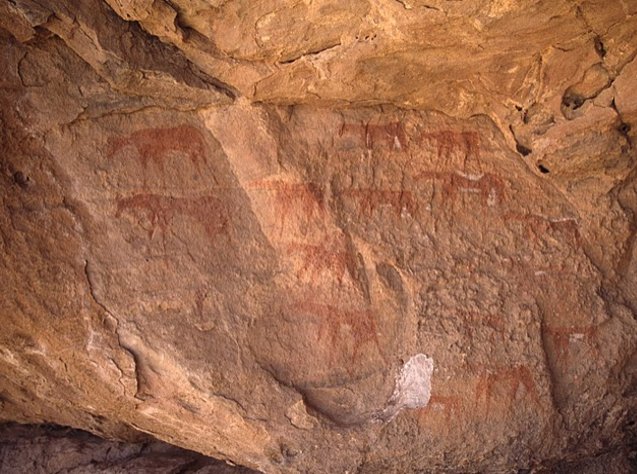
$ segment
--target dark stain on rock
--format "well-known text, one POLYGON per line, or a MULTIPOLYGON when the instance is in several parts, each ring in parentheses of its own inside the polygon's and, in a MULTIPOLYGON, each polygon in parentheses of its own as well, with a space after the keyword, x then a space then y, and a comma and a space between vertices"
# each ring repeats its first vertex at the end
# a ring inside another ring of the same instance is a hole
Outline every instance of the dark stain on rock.
POLYGON ((404 290, 401 277, 397 270, 391 265, 387 263, 383 262, 376 265, 376 271, 384 284, 391 289, 397 293, 402 294, 404 290))
POLYGON ((617 129, 622 135, 627 136, 631 129, 630 125, 622 121, 618 126, 617 129))
POLYGON ((583 105, 586 99, 581 95, 576 93, 569 88, 564 94, 562 98, 561 110, 565 118, 570 120, 574 118, 573 113, 583 105))
POLYGON ((605 45, 599 36, 594 37, 594 46, 595 50, 600 57, 603 58, 605 57, 606 53, 605 45))
POLYGON ((30 178, 21 171, 16 171, 13 175, 13 179, 16 184, 22 188, 25 189, 31 184, 31 182, 30 178))
POLYGON ((516 151, 522 155, 523 156, 527 156, 532 153, 532 150, 529 148, 521 144, 517 143, 516 146, 516 151))

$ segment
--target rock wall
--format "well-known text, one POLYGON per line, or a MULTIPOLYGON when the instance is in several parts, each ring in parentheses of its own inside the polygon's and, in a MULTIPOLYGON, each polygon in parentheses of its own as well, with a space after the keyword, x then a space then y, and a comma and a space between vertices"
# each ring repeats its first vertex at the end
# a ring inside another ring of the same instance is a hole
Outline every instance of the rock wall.
POLYGON ((330 2, 34 1, 16 0, 0 4, 1 198, 0 420, 56 423, 127 441, 145 433, 179 446, 265 472, 333 472, 500 471, 537 468, 615 449, 634 438, 637 389, 637 175, 635 169, 636 3, 627 1, 573 3, 408 1, 330 2))
POLYGON ((51 426, 19 426, 12 424, 7 424, 0 427, 0 468, 4 474, 21 474, 25 472, 36 474, 60 473, 89 474, 98 473, 121 474, 159 474, 168 472, 186 474, 250 474, 255 472, 248 469, 240 468, 207 458, 205 456, 150 439, 146 439, 133 443, 124 443, 105 440, 81 431, 51 426))

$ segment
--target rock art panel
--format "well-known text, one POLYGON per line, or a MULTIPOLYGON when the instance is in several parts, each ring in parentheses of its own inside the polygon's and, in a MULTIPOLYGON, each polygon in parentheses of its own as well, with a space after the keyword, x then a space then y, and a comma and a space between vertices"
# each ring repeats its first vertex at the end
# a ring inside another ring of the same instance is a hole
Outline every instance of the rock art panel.
POLYGON ((111 12, 103 2, 51 5, 27 16, 19 2, 4 9, 1 24, 33 25, 20 33, 34 40, 22 43, 6 33, 2 48, 14 47, 2 85, 18 97, 0 100, 1 137, 8 150, 0 165, 2 276, 6 284, 0 364, 0 412, 2 419, 72 423, 112 437, 141 432, 266 472, 417 472, 423 469, 465 471, 540 469, 541 461, 596 452, 629 424, 634 395, 631 371, 636 338, 631 287, 633 204, 629 186, 631 117, 621 70, 631 51, 611 45, 624 44, 632 24, 625 7, 608 5, 613 20, 597 24, 590 6, 542 5, 532 17, 549 26, 524 49, 524 59, 476 51, 459 59, 445 45, 411 45, 409 37, 437 39, 436 19, 445 16, 445 36, 460 24, 468 38, 510 38, 531 18, 505 6, 467 4, 425 8, 414 2, 375 5, 351 33, 330 30, 331 41, 318 41, 326 22, 305 31, 305 16, 332 19, 348 9, 312 4, 296 10, 300 35, 317 39, 316 48, 267 47, 275 19, 289 14, 233 2, 194 12, 183 3, 120 6, 111 12), (560 112, 560 99, 595 64, 617 76, 616 87, 594 88, 569 118, 560 112), (134 91, 169 84, 182 91, 219 91, 230 76, 241 84, 225 87, 231 105, 202 107, 209 98, 134 91), (218 17, 253 19, 260 32, 258 50, 218 17), (422 95, 424 64, 441 64, 434 103, 422 95), (362 31, 383 23, 380 18, 395 18, 402 37, 362 31), (294 97, 284 105, 250 104, 252 95, 263 97, 294 97), (357 75, 341 92, 329 91, 331 77, 357 75), (353 106, 354 102, 379 103, 389 96, 408 108, 353 106), (603 59, 591 36, 593 29, 606 34, 603 59), (291 105, 296 102, 319 102, 329 97, 330 108, 291 105), (106 26, 117 24, 122 33, 109 40, 106 26), (319 85, 312 78, 323 69, 331 73, 319 85), (350 54, 366 57, 343 67, 350 54), (391 44, 392 58, 377 55, 391 44), (466 33, 466 17, 476 26, 466 33))
POLYGON ((348 352, 353 363, 355 363, 363 346, 370 345, 382 356, 382 348, 378 339, 378 331, 375 320, 376 316, 372 310, 350 310, 329 305, 325 305, 308 300, 296 303, 288 311, 299 313, 301 318, 318 319, 318 327, 317 342, 321 343, 324 339, 331 346, 331 350, 336 354, 348 352), (342 340, 343 329, 347 330, 349 342, 344 344, 342 340), (352 347, 351 351, 347 351, 348 346, 352 347))
POLYGON ((214 240, 219 234, 223 234, 227 229, 228 221, 227 212, 223 207, 223 202, 218 198, 213 196, 191 197, 186 198, 151 194, 137 194, 132 196, 118 199, 115 217, 120 219, 124 214, 148 222, 147 232, 150 239, 159 231, 165 237, 173 221, 178 218, 187 218, 200 225, 210 239, 214 240))
POLYGON ((132 151, 134 158, 138 160, 144 171, 148 171, 150 165, 158 168, 162 174, 166 172, 166 160, 170 154, 180 154, 190 161, 194 167, 200 170, 206 162, 207 145, 200 130, 194 127, 186 125, 182 126, 153 128, 139 130, 127 135, 109 137, 108 141, 107 156, 113 159, 121 158, 128 151, 132 151))
POLYGON ((513 404, 520 397, 524 397, 530 402, 540 406, 539 395, 531 371, 527 366, 519 365, 519 366, 495 368, 494 370, 488 370, 479 376, 475 394, 478 405, 484 406, 485 412, 490 415, 493 408, 493 400, 497 393, 498 388, 506 389, 501 392, 508 403, 513 404))
POLYGON ((403 151, 407 149, 409 145, 403 124, 399 121, 382 124, 362 123, 343 123, 338 134, 348 146, 346 148, 364 148, 370 150, 378 149, 403 151))

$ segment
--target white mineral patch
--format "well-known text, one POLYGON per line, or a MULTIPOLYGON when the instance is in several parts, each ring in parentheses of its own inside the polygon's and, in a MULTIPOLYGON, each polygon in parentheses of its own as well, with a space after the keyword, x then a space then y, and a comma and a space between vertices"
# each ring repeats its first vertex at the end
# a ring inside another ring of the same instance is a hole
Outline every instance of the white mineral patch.
POLYGON ((484 177, 484 173, 468 173, 458 170, 456 170, 456 174, 457 174, 469 180, 474 181, 478 181, 484 177))
POLYGON ((398 412, 404 408, 409 408, 411 409, 423 407, 428 404, 431 394, 431 383, 434 367, 434 360, 421 353, 412 357, 404 364, 396 381, 396 385, 393 393, 386 408, 381 415, 381 419, 388 421, 395 417, 398 412))

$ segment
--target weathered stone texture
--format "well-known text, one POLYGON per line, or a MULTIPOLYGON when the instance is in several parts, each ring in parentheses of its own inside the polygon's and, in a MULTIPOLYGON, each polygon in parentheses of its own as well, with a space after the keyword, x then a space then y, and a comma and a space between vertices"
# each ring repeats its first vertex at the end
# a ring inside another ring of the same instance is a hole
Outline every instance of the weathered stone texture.
POLYGON ((637 180, 635 147, 637 124, 637 5, 634 1, 588 2, 377 1, 331 2, 17 0, 0 2, 0 141, 0 279, 0 420, 34 423, 56 423, 131 442, 143 432, 179 446, 266 472, 505 472, 571 463, 579 457, 611 452, 634 439, 637 392, 637 180))

